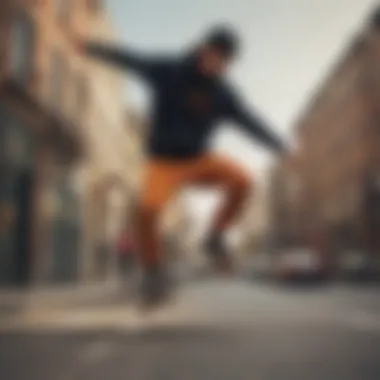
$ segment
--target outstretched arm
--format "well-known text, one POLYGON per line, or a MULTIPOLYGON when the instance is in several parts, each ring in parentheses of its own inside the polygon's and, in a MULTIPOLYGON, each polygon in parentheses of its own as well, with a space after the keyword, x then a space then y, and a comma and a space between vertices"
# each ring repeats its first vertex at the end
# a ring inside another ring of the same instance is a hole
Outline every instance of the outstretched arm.
POLYGON ((235 96, 231 96, 229 100, 228 109, 228 117, 239 125, 253 137, 259 140, 264 144, 279 153, 283 153, 287 150, 284 143, 270 128, 258 115, 251 111, 235 96))
POLYGON ((90 41, 82 44, 82 46, 84 53, 91 57, 107 62, 120 68, 132 70, 137 74, 140 75, 146 79, 152 79, 155 71, 156 63, 154 59, 150 59, 128 49, 112 45, 90 41))

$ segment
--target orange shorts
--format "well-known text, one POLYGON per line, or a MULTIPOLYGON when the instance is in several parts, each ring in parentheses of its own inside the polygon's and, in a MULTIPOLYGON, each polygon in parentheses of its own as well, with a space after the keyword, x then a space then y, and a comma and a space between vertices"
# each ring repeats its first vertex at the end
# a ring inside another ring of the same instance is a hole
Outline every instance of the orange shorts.
POLYGON ((184 161, 179 161, 162 159, 149 161, 147 165, 141 193, 140 206, 140 210, 151 211, 160 211, 174 194, 186 186, 192 185, 199 186, 213 186, 229 190, 246 190, 250 185, 250 180, 248 176, 242 169, 226 158, 222 156, 213 154, 208 154, 197 158, 184 161))

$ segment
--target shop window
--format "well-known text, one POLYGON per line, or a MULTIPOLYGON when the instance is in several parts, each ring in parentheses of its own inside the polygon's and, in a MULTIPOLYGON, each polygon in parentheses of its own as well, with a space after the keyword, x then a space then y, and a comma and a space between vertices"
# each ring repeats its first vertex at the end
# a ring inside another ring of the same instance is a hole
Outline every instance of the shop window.
POLYGON ((25 12, 19 10, 13 17, 11 25, 10 58, 10 69, 12 78, 21 84, 26 85, 30 79, 32 73, 35 42, 35 29, 32 18, 25 12))
POLYGON ((81 233, 81 218, 78 194, 74 191, 69 177, 65 177, 57 180, 52 183, 48 193, 51 198, 51 213, 49 218, 50 238, 47 242, 49 246, 50 258, 49 256, 50 266, 48 273, 48 281, 55 283, 66 283, 73 282, 78 278, 79 270, 79 253, 81 233))

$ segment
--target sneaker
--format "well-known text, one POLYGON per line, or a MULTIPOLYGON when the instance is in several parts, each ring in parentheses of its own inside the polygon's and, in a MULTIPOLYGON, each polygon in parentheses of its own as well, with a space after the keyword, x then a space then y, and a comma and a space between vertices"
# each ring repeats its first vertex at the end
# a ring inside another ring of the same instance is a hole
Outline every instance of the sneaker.
POLYGON ((147 271, 144 275, 141 286, 141 297, 142 305, 148 308, 155 307, 167 302, 170 298, 171 294, 171 285, 169 279, 167 275, 163 270, 158 268, 154 268, 147 271))
POLYGON ((223 273, 231 273, 233 270, 233 263, 230 255, 226 247, 226 245, 221 236, 214 236, 206 243, 206 249, 209 256, 212 261, 215 268, 219 271, 223 273))

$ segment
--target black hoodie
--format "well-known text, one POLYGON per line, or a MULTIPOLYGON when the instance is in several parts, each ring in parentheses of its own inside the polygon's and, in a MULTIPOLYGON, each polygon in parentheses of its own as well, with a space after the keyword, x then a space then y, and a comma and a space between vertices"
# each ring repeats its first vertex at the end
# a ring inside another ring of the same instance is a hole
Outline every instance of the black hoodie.
POLYGON ((276 151, 283 151, 284 147, 281 140, 277 138, 260 118, 245 107, 231 88, 222 78, 211 78, 203 76, 197 71, 195 61, 195 54, 190 54, 177 58, 147 58, 131 51, 97 43, 90 42, 85 46, 88 55, 113 64, 123 69, 132 71, 149 84, 153 92, 153 103, 151 129, 147 147, 149 156, 164 158, 191 158, 200 155, 206 151, 208 146, 208 138, 218 122, 223 121, 231 121, 242 127, 248 133, 276 151))

